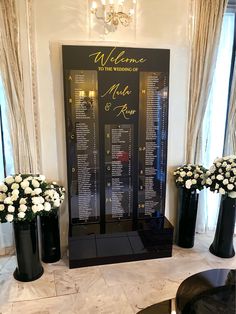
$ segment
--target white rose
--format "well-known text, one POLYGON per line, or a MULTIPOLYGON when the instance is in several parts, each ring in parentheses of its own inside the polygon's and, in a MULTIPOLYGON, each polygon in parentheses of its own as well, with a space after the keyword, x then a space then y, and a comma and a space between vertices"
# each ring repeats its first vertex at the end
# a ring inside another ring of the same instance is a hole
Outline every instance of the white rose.
POLYGON ((48 195, 51 197, 53 197, 54 194, 54 190, 48 190, 48 195))
POLYGON ((214 173, 216 169, 215 165, 212 165, 209 169, 210 173, 214 173))
POLYGON ((40 211, 44 210, 44 205, 40 204, 36 205, 38 206, 38 211, 40 211))
POLYGON ((232 183, 235 181, 235 178, 233 177, 228 180, 232 183))
POLYGON ((231 192, 227 195, 231 198, 236 198, 236 192, 234 190, 233 192, 231 192))
MULTIPOLYGON (((54 207, 59 207, 60 205, 60 200, 58 199, 56 199, 53 204, 54 207)), ((186 186, 187 181, 189 181, 188 179, 185 184, 186 186)), ((191 180, 190 179, 190 181, 191 181, 191 180)))
POLYGON ((25 212, 27 210, 27 206, 23 204, 21 204, 19 208, 20 213, 21 212, 25 212))
POLYGON ((18 198, 18 194, 13 194, 11 197, 12 202, 16 201, 18 198))
POLYGON ((224 161, 222 165, 222 167, 226 167, 227 166, 227 162, 224 161))
POLYGON ((216 182, 215 187, 216 190, 219 189, 219 184, 217 183, 216 182))
POLYGON ((32 210, 35 214, 38 210, 38 205, 33 205, 32 208, 32 210))
POLYGON ((26 204, 27 203, 25 198, 21 198, 19 203, 22 204, 26 204))
POLYGON ((40 183, 35 179, 33 179, 32 182, 32 184, 34 188, 38 188, 40 185, 40 183))
POLYGON ((220 162, 217 162, 216 165, 218 168, 222 165, 221 164, 220 162))
POLYGON ((24 193, 27 194, 31 194, 32 190, 30 187, 27 187, 24 189, 24 193))
POLYGON ((13 204, 11 197, 6 197, 4 200, 4 204, 11 204, 9 205, 13 204))
POLYGON ((0 204, 0 211, 3 211, 5 208, 6 207, 2 204, 0 204))
POLYGON ((23 180, 20 184, 22 189, 26 189, 25 188, 29 187, 29 182, 27 180, 23 180))
POLYGON ((227 187, 228 190, 233 190, 234 186, 233 184, 228 184, 227 187))
POLYGON ((212 173, 208 170, 206 172, 207 177, 208 176, 212 173))
POLYGON ((191 181, 193 185, 197 183, 197 180, 196 179, 192 179, 191 181))
POLYGON ((187 176, 186 175, 186 173, 187 172, 184 171, 180 172, 180 176, 183 177, 187 176))
POLYGON ((1 185, 0 183, 0 191, 5 192, 7 192, 8 188, 3 182, 1 185))
POLYGON ((18 218, 23 219, 25 216, 26 215, 25 212, 19 212, 18 214, 18 218))
POLYGON ((12 222, 14 218, 15 217, 11 214, 7 214, 6 216, 6 220, 9 222, 12 222))
POLYGON ((219 170, 219 173, 221 173, 223 172, 222 168, 219 168, 218 172, 219 170))
POLYGON ((217 175, 216 179, 220 181, 224 179, 225 178, 221 175, 217 175))
POLYGON ((34 189, 35 194, 38 195, 41 193, 42 193, 42 189, 41 188, 38 188, 34 189))
POLYGON ((39 179, 43 181, 47 178, 43 175, 40 175, 39 178, 39 179))
POLYGON ((226 172, 225 175, 226 178, 229 178, 230 176, 230 172, 226 172))
POLYGON ((0 193, 0 201, 3 202, 7 196, 6 195, 5 193, 0 193))
POLYGON ((194 177, 195 179, 199 178, 199 174, 195 174, 194 177))
POLYGON ((39 198, 39 203, 42 204, 44 203, 44 198, 41 196, 37 197, 39 198))
POLYGON ((181 178, 179 178, 175 181, 179 182, 183 182, 184 180, 181 178))
POLYGON ((22 181, 22 177, 19 175, 18 174, 15 178, 15 182, 20 183, 22 181))
POLYGON ((236 168, 232 169, 232 170, 235 176, 236 174, 236 168))
POLYGON ((17 196, 19 195, 19 191, 20 190, 16 189, 12 191, 12 195, 17 196))
POLYGON ((225 194, 225 190, 222 188, 220 188, 219 191, 220 194, 224 195, 225 194))
POLYGON ((209 178, 207 178, 206 181, 207 184, 210 185, 212 184, 212 180, 209 178))
POLYGON ((12 184, 14 182, 14 178, 11 176, 9 176, 5 178, 5 182, 8 184, 12 184))
POLYGON ((39 197, 33 197, 32 199, 32 203, 36 205, 37 205, 41 202, 40 201, 39 197))
POLYGON ((231 170, 231 165, 227 165, 226 169, 227 171, 231 170))
POLYGON ((228 179, 224 179, 223 182, 224 185, 227 185, 229 183, 228 179))
POLYGON ((18 183, 13 183, 11 186, 12 190, 18 190, 20 186, 19 185, 18 183))
POLYGON ((7 210, 9 211, 7 212, 13 213, 15 211, 15 207, 11 205, 9 205, 7 210))
POLYGON ((193 173, 190 171, 188 171, 187 174, 188 177, 191 177, 193 173))
POLYGON ((45 202, 44 207, 45 212, 46 211, 50 211, 51 209, 51 204, 49 202, 45 202))
MULTIPOLYGON (((189 188, 190 190, 192 183, 191 179, 190 179, 185 182, 185 186, 188 190, 189 188)), ((60 203, 58 206, 53 205, 56 207, 59 207, 60 203)), ((54 201, 54 203, 55 203, 55 202, 54 201)))

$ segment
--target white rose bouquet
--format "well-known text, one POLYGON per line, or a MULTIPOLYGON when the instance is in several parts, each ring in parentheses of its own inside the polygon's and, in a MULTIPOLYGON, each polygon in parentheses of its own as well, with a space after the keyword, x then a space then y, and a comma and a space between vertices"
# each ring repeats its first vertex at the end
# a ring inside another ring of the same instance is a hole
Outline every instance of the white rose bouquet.
POLYGON ((174 171, 174 175, 175 181, 177 187, 183 187, 187 189, 196 189, 201 190, 204 188, 205 184, 205 174, 207 170, 202 165, 186 164, 180 167, 179 167, 174 171))
POLYGON ((206 173, 206 187, 209 187, 211 191, 214 191, 223 195, 224 195, 228 196, 232 198, 236 198, 236 155, 229 155, 231 156, 226 156, 221 158, 217 158, 213 163, 213 164, 210 168, 206 173))
POLYGON ((64 198, 65 189, 56 184, 48 183, 43 175, 20 174, 6 177, 0 185, 0 222, 32 221, 38 215, 48 214, 50 212, 57 210, 64 198))

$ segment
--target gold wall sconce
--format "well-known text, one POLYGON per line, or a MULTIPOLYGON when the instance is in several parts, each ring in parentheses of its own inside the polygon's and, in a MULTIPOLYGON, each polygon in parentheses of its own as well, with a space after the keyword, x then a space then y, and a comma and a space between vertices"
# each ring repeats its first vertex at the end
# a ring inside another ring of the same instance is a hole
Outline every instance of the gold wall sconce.
POLYGON ((136 12, 136 0, 98 0, 96 1, 92 1, 90 11, 98 20, 102 21, 105 25, 105 26, 109 26, 113 28, 113 31, 115 28, 116 30, 119 25, 125 26, 126 27, 130 25, 133 20, 134 16, 136 12))

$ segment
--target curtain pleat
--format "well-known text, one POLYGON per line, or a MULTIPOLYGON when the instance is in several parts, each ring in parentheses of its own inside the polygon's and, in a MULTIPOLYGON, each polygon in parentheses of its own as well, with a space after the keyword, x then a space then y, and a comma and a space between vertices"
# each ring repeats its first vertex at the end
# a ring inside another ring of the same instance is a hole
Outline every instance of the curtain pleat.
POLYGON ((13 148, 15 173, 31 173, 33 170, 33 166, 26 120, 24 105, 24 89, 21 64, 19 33, 19 26, 16 13, 15 0, 0 0, 0 70, 5 90, 7 100, 10 129, 13 148))
POLYGON ((213 74, 215 66, 222 22, 224 12, 227 5, 227 0, 195 0, 194 16, 195 17, 192 48, 191 57, 190 82, 189 99, 187 134, 186 161, 189 162, 201 162, 198 147, 200 147, 201 136, 200 135, 203 118, 206 108, 207 103, 213 78, 213 74))

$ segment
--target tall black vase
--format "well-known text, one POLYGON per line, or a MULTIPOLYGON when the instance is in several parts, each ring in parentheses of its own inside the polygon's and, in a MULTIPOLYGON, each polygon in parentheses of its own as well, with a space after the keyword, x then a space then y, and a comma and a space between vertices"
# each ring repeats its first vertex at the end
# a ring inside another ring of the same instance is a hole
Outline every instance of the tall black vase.
POLYGON ((222 195, 221 201, 218 218, 217 225, 213 242, 209 249, 211 253, 219 257, 226 258, 234 257, 235 253, 233 243, 233 237, 235 225, 236 211, 236 198, 224 197, 222 195))
POLYGON ((197 213, 198 201, 198 197, 199 195, 197 190, 193 190, 184 188, 179 188, 179 196, 178 217, 177 230, 176 241, 177 245, 184 248, 191 248, 194 246, 195 230, 197 213))
POLYGON ((26 282, 35 280, 41 277, 43 273, 43 268, 41 264, 39 256, 38 233, 37 224, 37 220, 34 220, 31 222, 26 221, 16 222, 13 223, 14 229, 15 242, 17 262, 18 265, 14 273, 14 279, 21 281, 26 282))
POLYGON ((41 216, 40 218, 41 230, 41 247, 42 261, 46 263, 51 263, 59 261, 61 257, 60 244, 59 218, 57 214, 51 214, 47 216, 41 216))

